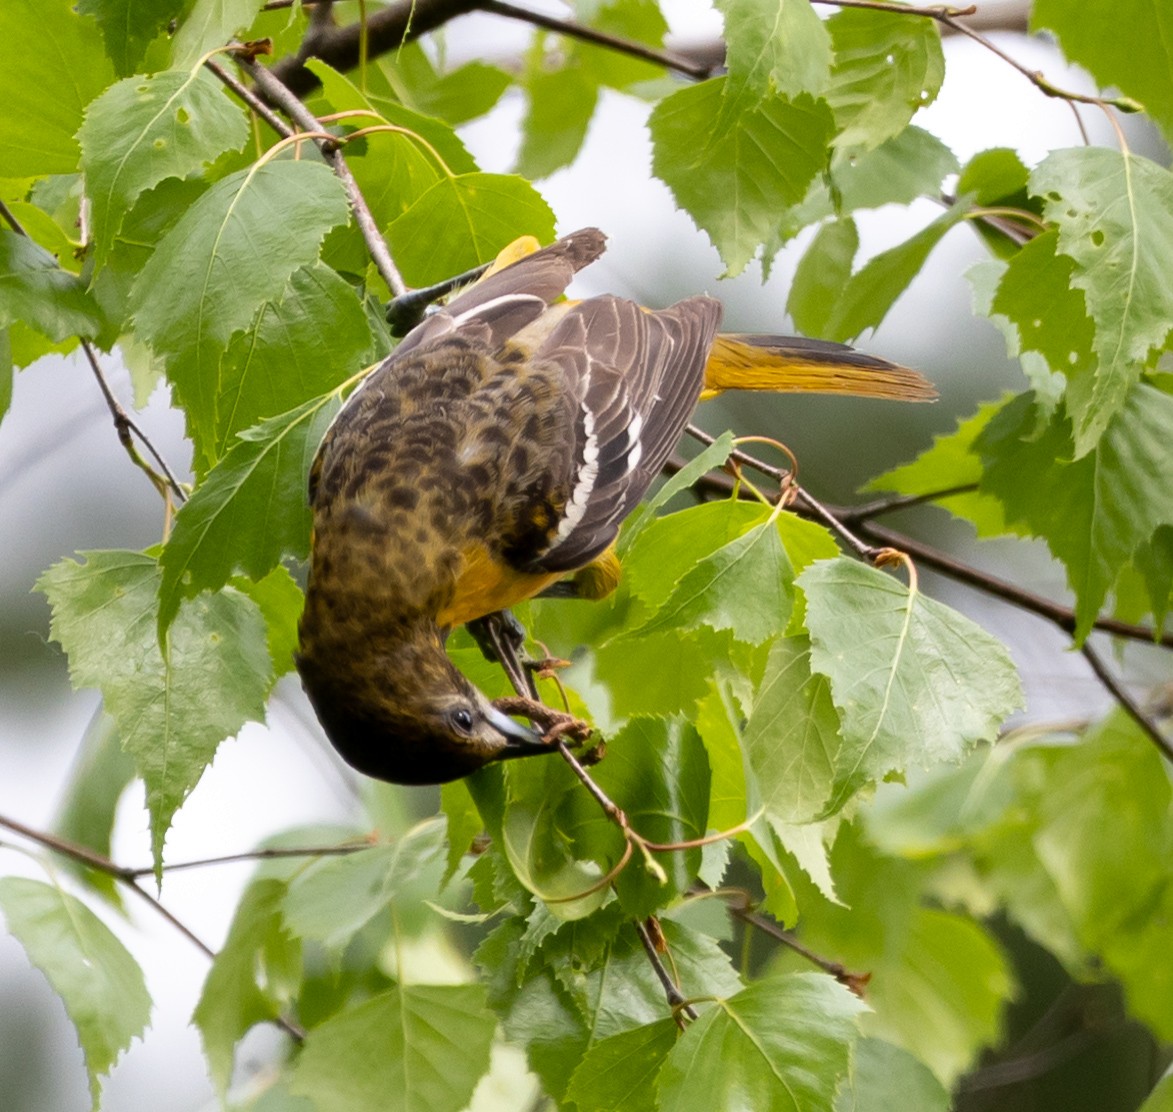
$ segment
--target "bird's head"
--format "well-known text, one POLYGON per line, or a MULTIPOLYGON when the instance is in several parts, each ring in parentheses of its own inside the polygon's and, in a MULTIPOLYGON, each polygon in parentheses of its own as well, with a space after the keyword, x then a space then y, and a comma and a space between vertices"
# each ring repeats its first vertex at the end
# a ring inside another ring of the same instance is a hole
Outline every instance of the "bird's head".
POLYGON ((333 665, 334 656, 300 655, 297 662, 305 690, 329 739, 347 763, 364 774, 397 784, 437 784, 460 778, 491 762, 555 751, 534 731, 495 708, 451 663, 437 637, 421 641, 401 640, 385 651, 366 654, 359 668, 353 655, 346 659, 343 672, 333 665))

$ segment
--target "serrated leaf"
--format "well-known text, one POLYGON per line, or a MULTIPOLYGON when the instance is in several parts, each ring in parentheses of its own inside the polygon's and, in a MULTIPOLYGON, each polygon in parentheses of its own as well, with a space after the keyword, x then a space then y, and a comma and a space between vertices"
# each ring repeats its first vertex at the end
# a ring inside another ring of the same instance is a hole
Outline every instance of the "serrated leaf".
MULTIPOLYGON (((1039 429, 1031 395, 1021 396, 999 414, 976 442, 985 467, 981 487, 1001 500, 1008 523, 1044 540, 1054 556, 1063 564, 1076 599, 1076 641, 1083 641, 1121 569, 1162 525, 1173 524, 1173 489, 1160 478, 1168 469, 1169 428, 1173 428, 1173 396, 1142 383, 1131 390, 1093 451, 1072 461, 1070 424, 1059 414, 1039 429)), ((1166 599, 1154 597, 1154 608, 1165 605, 1166 599)))
POLYGON ((741 271, 765 243, 772 241, 783 211, 803 198, 812 182, 827 163, 827 146, 833 133, 833 119, 826 103, 803 94, 791 100, 770 94, 761 98, 749 92, 726 95, 726 77, 698 83, 665 97, 653 112, 649 122, 654 145, 653 170, 671 189, 678 205, 708 234, 731 275, 741 271))
POLYGON ((510 75, 500 68, 480 61, 472 61, 442 73, 436 71, 419 41, 401 43, 394 54, 394 66, 383 69, 405 102, 416 110, 458 125, 485 114, 494 106, 511 82, 510 75))
POLYGON ((40 969, 60 998, 76 1030, 86 1062, 92 1106, 96 1112, 100 1099, 100 1078, 108 1073, 134 1039, 142 1035, 150 1019, 151 1001, 142 971, 124 945, 81 901, 50 885, 20 877, 0 877, 0 906, 12 935, 21 943, 33 965, 40 969))
POLYGON ((554 215, 546 202, 527 181, 517 176, 477 172, 443 177, 385 230, 391 249, 406 281, 419 286, 444 280, 493 259, 497 253, 524 232, 546 243, 554 238, 554 215), (438 226, 447 229, 442 237, 434 234, 438 226))
POLYGON ((226 940, 214 958, 191 1020, 199 1030, 213 1081, 223 1100, 231 1077, 236 1045, 255 1024, 276 1018, 281 1006, 266 974, 267 957, 275 956, 278 970, 300 958, 301 941, 293 937, 283 923, 280 910, 286 884, 275 879, 257 879, 246 890, 237 907, 226 940))
POLYGON ((726 1112, 750 1108, 758 1112, 814 1112, 831 1109, 836 1089, 847 1074, 852 1046, 858 1036, 857 1019, 866 1005, 831 978, 820 974, 792 974, 761 979, 728 999, 719 1000, 688 1027, 670 1054, 659 1078, 661 1112, 694 1112, 697 1108, 726 1112))
POLYGON ((315 262, 322 238, 330 228, 347 220, 347 201, 337 178, 321 163, 309 161, 274 161, 231 174, 203 193, 159 243, 140 274, 131 294, 131 307, 140 336, 168 362, 168 373, 183 407, 200 456, 208 460, 217 432, 221 358, 233 334, 247 326, 263 303, 280 299, 293 272, 315 262))
POLYGON ((294 1067, 289 1089, 295 1094, 311 1098, 318 1112, 386 1112, 390 1094, 401 1112, 462 1112, 489 1065, 489 1049, 497 1023, 486 1010, 484 989, 471 985, 401 985, 338 1014, 313 1030, 294 1067))
POLYGON ((872 149, 903 131, 915 113, 935 100, 944 76, 944 62, 937 25, 930 19, 911 19, 899 13, 846 9, 837 12, 827 20, 835 57, 831 85, 826 94, 840 131, 835 141, 838 148, 860 147, 872 149))
POLYGON ((102 265, 128 211, 142 193, 168 178, 182 178, 201 169, 225 151, 239 150, 249 136, 246 118, 240 106, 229 99, 224 87, 201 67, 191 72, 175 71, 130 77, 113 85, 87 107, 85 121, 78 134, 93 222, 93 243, 97 264, 102 265))
POLYGON ((730 87, 762 96, 774 91, 789 95, 822 93, 830 80, 832 47, 826 27, 807 0, 723 0, 718 5, 724 16, 726 51, 730 87))
POLYGON ((859 243, 859 237, 855 220, 849 218, 827 222, 819 229, 797 266, 785 307, 798 329, 809 335, 823 335, 833 314, 837 298, 849 280, 859 243))
POLYGON ((567 1097, 577 1108, 594 1112, 655 1112, 659 1108, 655 1087, 660 1070, 679 1034, 675 1020, 666 1018, 601 1040, 591 1047, 578 1065, 570 1081, 567 1097))
POLYGON ((810 673, 810 645, 805 637, 787 637, 774 641, 767 664, 766 674, 746 724, 743 744, 769 817, 785 825, 812 821, 822 815, 835 781, 835 763, 841 744, 838 715, 832 703, 828 677, 810 673))
POLYGON ((186 68, 195 64, 204 53, 226 44, 239 32, 248 28, 256 16, 258 7, 256 0, 194 0, 172 41, 173 64, 178 68, 186 68))
POLYGON ((225 454, 238 434, 261 421, 295 409, 307 399, 328 393, 357 372, 372 353, 372 333, 362 304, 354 288, 330 268, 319 263, 296 270, 281 298, 264 305, 248 328, 233 338, 221 364, 221 391, 217 403, 216 459, 225 454))
POLYGON ((447 884, 458 869, 465 854, 472 850, 472 840, 484 830, 484 823, 466 784, 462 779, 441 785, 441 808, 447 820, 447 861, 443 883, 447 884))
MULTIPOLYGON (((608 740, 607 759, 592 773, 597 783, 626 815, 632 829, 647 840, 663 845, 694 841, 703 837, 707 827, 710 775, 705 749, 694 726, 660 718, 634 718, 608 740)), ((623 909, 633 918, 640 920, 683 894, 694 881, 702 859, 699 847, 654 854, 654 864, 647 863, 637 855, 613 883, 623 909)), ((593 822, 606 824, 611 821, 600 812, 593 822)))
POLYGON ((101 331, 103 323, 101 311, 79 278, 62 269, 55 258, 28 237, 2 226, 0 230, 0 327, 22 322, 57 343, 73 336, 94 337, 101 331))
POLYGON ((79 150, 75 135, 81 123, 85 106, 113 81, 114 73, 92 21, 76 14, 69 0, 6 0, 0 7, 0 40, 4 45, 4 64, 0 71, 0 102, 5 106, 0 116, 0 164, 4 177, 26 177, 73 173, 77 168, 79 150))
POLYGON ((93 16, 102 32, 107 54, 120 76, 128 76, 134 73, 149 45, 171 20, 179 16, 184 8, 184 0, 80 0, 77 7, 79 14, 93 16))
POLYGON ((1173 277, 1166 262, 1173 252, 1173 173, 1147 159, 1102 148, 1085 148, 1054 151, 1033 171, 1030 181, 1031 192, 1043 198, 1045 215, 1059 227, 1059 250, 1078 264, 1070 281, 1084 293, 1087 311, 1095 325, 1094 347, 1100 361, 1091 387, 1072 400, 1076 457, 1088 453, 1122 407, 1129 392, 1155 351, 1167 345, 1173 313, 1173 277))
POLYGON ((1074 7, 1061 0, 1035 0, 1031 14, 1031 29, 1049 28, 1054 31, 1067 58, 1087 69, 1102 87, 1114 86, 1142 103, 1147 111, 1162 128, 1167 142, 1173 140, 1173 14, 1163 0, 1086 0, 1074 7))
POLYGON ((379 845, 342 856, 327 857, 316 861, 294 878, 284 901, 284 920, 297 936, 321 942, 331 950, 341 950, 367 922, 423 877, 427 877, 433 890, 444 854, 445 822, 433 817, 410 830, 391 844, 379 845))
POLYGON ((939 761, 960 760, 977 742, 992 741, 1005 718, 1021 704, 1022 692, 1016 671, 1004 647, 975 623, 884 573, 844 557, 811 565, 798 580, 806 596, 812 672, 828 676, 844 742, 835 761, 836 787, 829 808, 834 811, 865 782, 882 779, 888 772, 939 761))
POLYGON ((849 278, 835 303, 821 334, 826 339, 845 341, 853 339, 866 329, 878 327, 899 296, 919 273, 930 253, 948 231, 964 217, 964 206, 955 205, 908 240, 875 256, 849 278))
POLYGON ((250 598, 258 606, 265 621, 269 654, 274 666, 275 678, 279 678, 295 669, 294 656, 298 646, 298 624, 304 604, 304 593, 285 566, 278 566, 261 579, 255 581, 242 577, 235 577, 230 581, 234 587, 250 598))
POLYGON ((688 631, 704 626, 716 631, 729 630, 736 639, 756 646, 785 630, 792 609, 794 572, 778 532, 778 513, 764 509, 761 516, 765 518, 726 544, 700 559, 682 576, 668 599, 659 607, 652 618, 630 634, 639 637, 671 629, 688 631))
POLYGON ((161 574, 153 558, 126 550, 82 552, 83 563, 65 559, 45 572, 36 584, 52 604, 51 636, 67 651, 73 684, 98 688, 145 785, 156 871, 161 865, 163 841, 173 815, 197 783, 221 741, 237 733, 248 720, 262 720, 272 675, 263 619, 253 602, 230 588, 183 605, 171 628, 166 651, 161 651, 156 630, 156 600, 161 574))
MULTIPOLYGON (((878 476, 865 485, 864 490, 885 490, 908 496, 920 496, 980 482, 983 473, 980 453, 975 450, 975 442, 992 420, 1007 405, 1007 399, 982 404, 971 417, 959 419, 955 432, 935 436, 932 445, 910 463, 901 465, 878 476)), ((976 490, 934 499, 933 504, 974 525, 979 537, 988 538, 1003 535, 1010 531, 1000 503, 991 495, 976 490)))
POLYGON ((228 454, 210 471, 176 516, 174 529, 160 556, 161 573, 158 618, 160 633, 166 632, 183 599, 223 586, 238 569, 257 581, 271 571, 286 555, 304 559, 308 551, 311 515, 306 496, 306 478, 317 446, 341 404, 336 392, 316 398, 243 432, 228 454))

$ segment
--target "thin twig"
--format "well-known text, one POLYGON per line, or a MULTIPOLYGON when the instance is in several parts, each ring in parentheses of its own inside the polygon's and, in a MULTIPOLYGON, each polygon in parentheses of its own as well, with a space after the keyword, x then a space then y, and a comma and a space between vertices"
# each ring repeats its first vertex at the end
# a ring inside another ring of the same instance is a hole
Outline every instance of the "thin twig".
MULTIPOLYGON (((379 231, 368 206, 341 152, 339 145, 331 140, 315 138, 314 142, 343 184, 369 253, 379 273, 393 294, 397 296, 407 292, 408 287, 401 276, 379 231)), ((308 132, 322 132, 323 126, 296 97, 269 69, 239 57, 236 62, 253 80, 257 87, 299 127, 308 132)))
POLYGON ((289 137, 294 133, 266 103, 213 59, 207 59, 203 65, 245 104, 262 119, 277 133, 283 137, 289 137))
POLYGON ((870 979, 870 973, 853 973, 840 963, 825 958, 806 947, 794 935, 777 924, 752 910, 751 906, 729 903, 728 910, 731 915, 780 942, 817 967, 832 976, 858 996, 863 997, 865 988, 870 979))
POLYGON ((813 0, 813 2, 841 8, 865 9, 932 19, 956 33, 968 37, 994 54, 1026 78, 1046 96, 1073 102, 1113 108, 1129 113, 1141 110, 1142 106, 1128 97, 1106 98, 1065 90, 1053 84, 1039 71, 1032 70, 1015 59, 985 35, 960 21, 958 17, 971 16, 977 12, 976 4, 963 9, 946 6, 918 7, 880 0, 813 0))
POLYGON ((617 52, 631 56, 701 81, 713 75, 713 67, 697 63, 688 58, 670 51, 655 49, 635 41, 614 36, 581 24, 524 8, 502 0, 482 0, 478 7, 481 11, 520 21, 617 52))
POLYGON ((900 495, 877 499, 857 506, 837 508, 836 514, 840 521, 854 524, 911 507, 934 502, 950 497, 975 492, 979 485, 975 482, 962 484, 914 495, 900 495))
MULTIPOLYGON (((369 839, 358 842, 327 846, 299 847, 294 848, 274 847, 181 862, 164 864, 161 871, 168 873, 206 867, 245 862, 295 858, 346 856, 371 848, 373 844, 369 839)), ((154 866, 139 866, 123 870, 128 879, 136 879, 154 874, 154 866)))
POLYGON ((0 216, 10 227, 16 234, 27 237, 27 233, 16 216, 4 202, 0 199, 0 216))
MULTIPOLYGON (((217 953, 199 937, 158 899, 137 884, 137 878, 144 875, 144 871, 123 867, 87 847, 52 834, 37 830, 9 817, 0 815, 1 826, 56 853, 112 878, 127 888, 187 939, 209 959, 214 960, 217 953)), ((305 1031, 293 1020, 281 1014, 271 1020, 299 1043, 305 1041, 305 1031)))
POLYGON ((172 495, 180 504, 186 501, 186 493, 166 461, 147 435, 129 415, 117 399, 107 381, 94 349, 88 340, 82 339, 81 346, 111 415, 119 440, 134 465, 144 472, 158 491, 165 499, 172 495), (132 434, 141 442, 156 462, 163 474, 156 472, 137 451, 132 434))
POLYGON ((698 1019, 698 1013, 681 993, 665 967, 644 924, 636 920, 633 924, 639 937, 649 961, 662 985, 668 1002, 673 1011, 681 1013, 693 1020, 698 1019))
POLYGON ((1161 729, 1157 722, 1147 713, 1110 671, 1097 651, 1093 649, 1089 641, 1085 641, 1081 649, 1082 654, 1098 678, 1119 704, 1150 738, 1167 760, 1173 762, 1173 744, 1161 729))

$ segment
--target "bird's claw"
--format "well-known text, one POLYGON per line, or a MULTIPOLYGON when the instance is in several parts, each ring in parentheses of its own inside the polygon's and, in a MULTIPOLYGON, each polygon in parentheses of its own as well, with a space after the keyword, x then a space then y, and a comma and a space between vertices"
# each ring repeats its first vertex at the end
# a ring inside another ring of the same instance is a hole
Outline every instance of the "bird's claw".
POLYGON ((544 741, 552 746, 564 739, 577 743, 585 742, 592 734, 592 726, 585 721, 567 713, 556 710, 539 701, 519 696, 494 699, 493 704, 496 709, 506 714, 526 717, 541 729, 544 741))

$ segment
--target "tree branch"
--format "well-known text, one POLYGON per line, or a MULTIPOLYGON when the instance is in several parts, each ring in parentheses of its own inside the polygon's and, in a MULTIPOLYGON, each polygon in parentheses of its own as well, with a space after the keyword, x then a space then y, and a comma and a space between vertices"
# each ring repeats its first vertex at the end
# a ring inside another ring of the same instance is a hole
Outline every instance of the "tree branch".
MULTIPOLYGON (((313 140, 344 186, 368 250, 381 276, 394 296, 402 295, 409 289, 400 274, 380 233, 368 206, 341 152, 340 145, 328 139, 314 138, 313 140)), ((323 132, 323 126, 282 82, 277 74, 278 66, 268 69, 244 58, 237 58, 238 64, 252 79, 269 101, 280 107, 293 122, 307 132, 323 132)))
POLYGON ((691 1020, 696 1020, 698 1015, 695 1009, 681 993, 665 967, 645 925, 636 920, 633 924, 643 946, 646 955, 663 987, 667 1001, 674 1012, 681 1012, 691 1020))
POLYGON ((1118 703, 1149 737, 1168 761, 1173 762, 1173 744, 1161 729, 1155 719, 1148 714, 1110 671, 1101 657, 1092 647, 1089 641, 1085 641, 1080 651, 1097 677, 1118 703))

